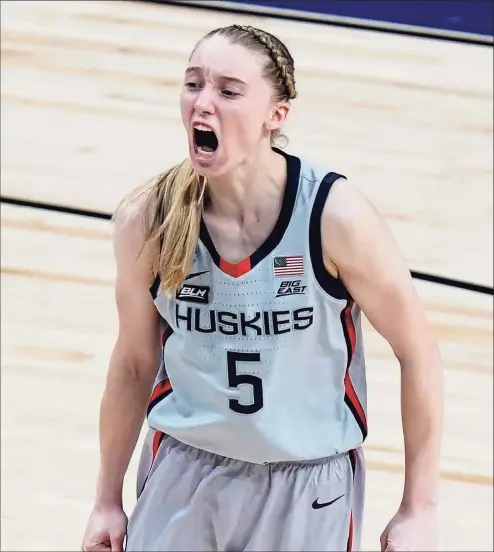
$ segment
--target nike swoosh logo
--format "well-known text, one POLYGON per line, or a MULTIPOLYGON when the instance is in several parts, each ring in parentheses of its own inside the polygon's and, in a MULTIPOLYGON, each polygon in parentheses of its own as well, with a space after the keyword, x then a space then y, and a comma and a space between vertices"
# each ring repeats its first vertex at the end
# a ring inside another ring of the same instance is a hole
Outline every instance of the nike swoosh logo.
POLYGON ((325 503, 318 503, 319 497, 312 503, 312 508, 315 509, 320 509, 331 505, 337 501, 337 500, 341 499, 344 495, 342 495, 338 497, 329 502, 325 503))
POLYGON ((206 270, 204 271, 202 271, 189 274, 185 279, 185 280, 189 280, 193 278, 206 273, 210 271, 206 270))

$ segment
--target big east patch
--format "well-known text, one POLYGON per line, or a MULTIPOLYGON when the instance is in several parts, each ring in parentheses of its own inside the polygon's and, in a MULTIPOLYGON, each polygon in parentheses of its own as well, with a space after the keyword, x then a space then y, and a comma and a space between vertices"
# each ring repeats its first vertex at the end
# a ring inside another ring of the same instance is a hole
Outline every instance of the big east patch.
POLYGON ((304 294, 307 286, 301 285, 301 280, 286 280, 282 281, 277 293, 276 297, 286 296, 289 295, 304 294))
POLYGON ((209 304, 209 298, 210 288, 207 286, 195 285, 191 285, 185 284, 178 291, 176 295, 176 299, 194 303, 209 304))

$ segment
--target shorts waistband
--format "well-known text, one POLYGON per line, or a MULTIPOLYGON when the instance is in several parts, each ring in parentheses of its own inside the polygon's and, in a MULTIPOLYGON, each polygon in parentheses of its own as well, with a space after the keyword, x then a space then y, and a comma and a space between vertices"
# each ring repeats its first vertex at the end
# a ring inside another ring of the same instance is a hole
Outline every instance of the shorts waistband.
POLYGON ((329 456, 320 458, 300 460, 286 460, 270 462, 265 463, 264 465, 278 466, 291 465, 289 466, 298 465, 316 465, 325 464, 347 456, 350 454, 350 451, 346 451, 329 456))
POLYGON ((310 459, 299 459, 262 462, 257 463, 237 458, 227 457, 220 454, 197 447, 183 442, 168 434, 164 435, 162 446, 169 446, 183 450, 185 452, 189 452, 206 460, 217 462, 227 462, 240 463, 244 465, 274 467, 304 466, 315 465, 322 465, 336 461, 349 455, 351 451, 349 450, 329 456, 325 457, 310 459))

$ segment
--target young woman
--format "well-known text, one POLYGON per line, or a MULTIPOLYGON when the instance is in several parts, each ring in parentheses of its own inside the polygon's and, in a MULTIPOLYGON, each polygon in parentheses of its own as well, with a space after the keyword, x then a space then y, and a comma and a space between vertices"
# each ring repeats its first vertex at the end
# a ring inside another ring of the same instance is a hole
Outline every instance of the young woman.
POLYGON ((401 365, 406 473, 402 503, 381 537, 382 550, 434 549, 435 543, 438 471, 442 421, 442 379, 438 351, 406 265, 383 221, 347 178, 282 151, 275 146, 296 94, 293 60, 286 47, 273 35, 255 28, 234 25, 212 31, 196 45, 186 69, 181 99, 181 112, 189 143, 189 157, 125 200, 115 215, 116 295, 120 329, 110 363, 100 420, 101 464, 95 503, 83 542, 83 551, 122 550, 126 539, 127 550, 273 550, 357 550, 360 546, 364 501, 364 462, 361 446, 367 434, 365 369, 361 327, 361 310, 388 341, 401 365), (137 505, 128 521, 122 506, 122 483, 146 414, 150 428, 139 465, 137 505))

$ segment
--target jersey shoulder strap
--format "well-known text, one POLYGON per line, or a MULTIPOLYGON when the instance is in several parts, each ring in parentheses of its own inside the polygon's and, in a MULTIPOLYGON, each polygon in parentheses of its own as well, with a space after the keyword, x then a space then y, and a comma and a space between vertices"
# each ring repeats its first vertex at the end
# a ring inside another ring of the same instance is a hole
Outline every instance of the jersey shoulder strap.
POLYGON ((316 165, 303 163, 302 166, 300 191, 302 196, 301 200, 307 210, 309 219, 308 230, 308 237, 309 253, 315 279, 324 292, 334 298, 348 300, 350 296, 341 279, 333 277, 328 271, 324 263, 322 239, 322 215, 329 195, 334 183, 341 179, 347 180, 345 175, 335 172, 326 172, 316 165))

